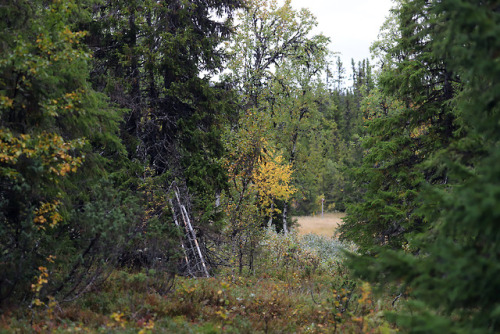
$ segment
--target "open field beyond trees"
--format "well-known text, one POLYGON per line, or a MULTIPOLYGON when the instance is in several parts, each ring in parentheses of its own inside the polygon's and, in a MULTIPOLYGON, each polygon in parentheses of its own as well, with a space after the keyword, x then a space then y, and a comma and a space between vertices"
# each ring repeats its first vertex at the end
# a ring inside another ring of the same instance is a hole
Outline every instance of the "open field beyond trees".
POLYGON ((325 213, 324 216, 319 215, 311 216, 303 216, 295 217, 297 220, 297 228, 299 234, 303 235, 311 233, 329 237, 333 236, 337 227, 342 223, 342 218, 346 215, 343 213, 325 213))

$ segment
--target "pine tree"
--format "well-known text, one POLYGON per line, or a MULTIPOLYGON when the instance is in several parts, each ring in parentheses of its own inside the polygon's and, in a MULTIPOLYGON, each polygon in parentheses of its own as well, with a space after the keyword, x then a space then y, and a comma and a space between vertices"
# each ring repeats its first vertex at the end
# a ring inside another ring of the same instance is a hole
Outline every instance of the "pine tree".
POLYGON ((363 121, 362 100, 372 92, 375 84, 371 66, 368 60, 359 61, 357 65, 352 59, 353 71, 353 78, 352 85, 348 86, 346 81, 342 81, 342 76, 345 71, 339 58, 336 71, 338 75, 339 85, 330 91, 329 104, 335 107, 332 120, 338 126, 335 134, 329 136, 330 153, 326 155, 325 168, 321 193, 325 194, 329 207, 336 210, 345 211, 348 203, 358 202, 361 190, 354 185, 353 170, 360 166, 362 157, 361 137, 366 133, 363 121))

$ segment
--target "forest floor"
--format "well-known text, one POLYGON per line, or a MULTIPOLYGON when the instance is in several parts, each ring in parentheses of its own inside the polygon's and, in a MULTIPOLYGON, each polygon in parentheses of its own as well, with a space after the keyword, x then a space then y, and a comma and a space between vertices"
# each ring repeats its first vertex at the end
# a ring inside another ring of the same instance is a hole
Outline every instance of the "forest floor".
POLYGON ((293 217, 296 219, 299 226, 298 228, 298 232, 300 235, 309 234, 311 233, 329 237, 333 236, 337 227, 342 223, 342 219, 345 215, 345 213, 325 213, 323 217, 321 215, 309 216, 305 216, 293 217))
POLYGON ((0 333, 138 333, 143 334, 166 333, 214 333, 256 334, 273 333, 354 333, 397 333, 397 328, 383 317, 384 311, 397 311, 393 304, 394 296, 390 294, 373 294, 369 284, 353 278, 344 264, 343 250, 355 251, 351 244, 344 244, 333 238, 317 234, 332 235, 343 214, 329 214, 322 217, 298 217, 303 235, 290 233, 286 236, 271 229, 267 230, 256 258, 254 271, 245 269, 239 274, 232 268, 219 267, 212 278, 196 279, 176 276, 174 280, 167 274, 150 270, 135 271, 123 269, 117 270, 101 285, 91 292, 74 301, 60 304, 51 299, 26 307, 15 307, 0 315, 0 333))

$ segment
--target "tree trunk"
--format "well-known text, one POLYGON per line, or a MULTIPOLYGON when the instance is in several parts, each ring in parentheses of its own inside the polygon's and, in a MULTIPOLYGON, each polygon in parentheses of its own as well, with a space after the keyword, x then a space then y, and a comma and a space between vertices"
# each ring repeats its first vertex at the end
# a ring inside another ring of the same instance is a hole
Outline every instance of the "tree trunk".
POLYGON ((283 230, 285 235, 289 234, 288 233, 287 220, 287 202, 284 203, 283 214, 283 230))
POLYGON ((273 222, 273 218, 274 206, 274 202, 271 202, 271 211, 270 218, 268 222, 268 227, 271 227, 273 222))
POLYGON ((241 277, 243 270, 243 245, 240 244, 239 251, 239 274, 241 277))
POLYGON ((256 244, 252 237, 250 241, 250 246, 249 263, 249 270, 252 271, 254 270, 254 263, 255 247, 256 249, 255 244, 256 244))

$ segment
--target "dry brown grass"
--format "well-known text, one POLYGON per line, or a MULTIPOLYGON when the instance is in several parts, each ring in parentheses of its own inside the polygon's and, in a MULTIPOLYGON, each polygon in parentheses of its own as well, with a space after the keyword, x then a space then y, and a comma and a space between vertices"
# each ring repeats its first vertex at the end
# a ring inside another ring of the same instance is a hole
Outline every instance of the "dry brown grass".
POLYGON ((323 218, 321 215, 311 216, 304 216, 296 217, 298 224, 298 230, 299 234, 307 234, 312 233, 326 236, 330 237, 334 235, 335 230, 339 224, 341 224, 341 220, 345 215, 345 213, 325 213, 323 218))

